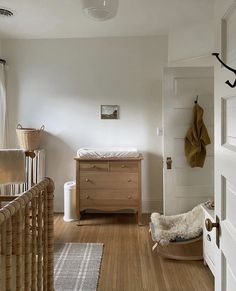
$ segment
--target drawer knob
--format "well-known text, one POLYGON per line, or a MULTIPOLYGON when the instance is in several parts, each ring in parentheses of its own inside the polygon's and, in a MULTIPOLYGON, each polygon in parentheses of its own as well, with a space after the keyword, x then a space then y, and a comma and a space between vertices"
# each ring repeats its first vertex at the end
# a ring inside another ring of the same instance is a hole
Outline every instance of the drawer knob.
POLYGON ((92 165, 92 168, 96 168, 96 165, 92 165))
POLYGON ((129 182, 133 181, 129 178, 128 181, 129 182))
POLYGON ((218 222, 214 223, 209 219, 209 218, 205 220, 205 226, 208 232, 209 231, 210 233, 215 226, 215 228, 219 228, 219 223, 218 222))
POLYGON ((87 182, 91 181, 87 178, 84 180, 87 182))
POLYGON ((86 199, 90 199, 90 196, 88 195, 87 194, 86 199))
POLYGON ((128 199, 132 199, 132 196, 130 195, 129 194, 128 199))
POLYGON ((122 166, 121 164, 121 168, 125 168, 127 166, 123 164, 122 166))

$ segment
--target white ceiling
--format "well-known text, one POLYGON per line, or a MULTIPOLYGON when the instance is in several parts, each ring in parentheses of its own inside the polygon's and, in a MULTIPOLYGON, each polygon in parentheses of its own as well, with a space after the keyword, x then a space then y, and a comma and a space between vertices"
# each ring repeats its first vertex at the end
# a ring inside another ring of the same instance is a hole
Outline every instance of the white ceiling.
POLYGON ((213 19, 213 12, 214 0, 119 0, 119 10, 116 18, 103 22, 99 22, 93 21, 85 17, 82 13, 80 0, 0 0, 0 7, 9 8, 15 12, 15 16, 11 18, 6 18, 0 17, 0 38, 66 38, 89 37, 128 36, 136 36, 159 35, 167 34, 170 30, 177 29, 188 26, 211 22, 213 19))

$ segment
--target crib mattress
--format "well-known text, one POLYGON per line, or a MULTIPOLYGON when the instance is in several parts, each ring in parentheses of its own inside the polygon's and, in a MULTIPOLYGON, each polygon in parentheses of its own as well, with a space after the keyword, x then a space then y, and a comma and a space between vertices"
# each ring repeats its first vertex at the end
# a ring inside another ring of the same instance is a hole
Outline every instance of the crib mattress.
POLYGON ((77 152, 77 156, 81 158, 92 158, 90 159, 99 158, 138 158, 140 155, 137 149, 132 147, 106 147, 102 148, 80 148, 77 152))

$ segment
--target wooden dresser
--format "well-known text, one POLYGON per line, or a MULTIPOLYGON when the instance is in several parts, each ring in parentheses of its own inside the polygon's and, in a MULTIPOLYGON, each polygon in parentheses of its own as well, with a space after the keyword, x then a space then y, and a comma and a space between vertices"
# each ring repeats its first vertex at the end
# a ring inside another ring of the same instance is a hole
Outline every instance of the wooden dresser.
POLYGON ((137 158, 101 158, 97 159, 79 158, 75 158, 76 162, 76 193, 77 215, 80 220, 81 212, 87 210, 116 211, 120 210, 131 209, 137 212, 138 219, 138 223, 141 224, 141 216, 142 212, 141 207, 142 203, 141 194, 141 162, 143 158, 141 155, 137 158))

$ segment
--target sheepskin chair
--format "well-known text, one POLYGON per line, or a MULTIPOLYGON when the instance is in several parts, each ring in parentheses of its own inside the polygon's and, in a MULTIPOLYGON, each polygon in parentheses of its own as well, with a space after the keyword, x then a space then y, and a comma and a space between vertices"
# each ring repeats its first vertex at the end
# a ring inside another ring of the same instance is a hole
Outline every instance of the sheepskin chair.
POLYGON ((158 213, 151 213, 151 221, 153 225, 155 239, 159 244, 163 245, 167 244, 172 241, 176 241, 178 239, 186 240, 198 237, 202 234, 203 226, 203 211, 201 205, 198 205, 190 211, 186 213, 177 215, 167 216, 162 215, 158 213))

